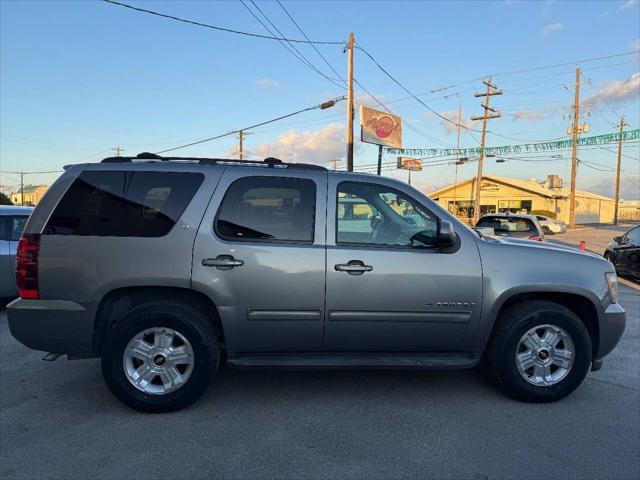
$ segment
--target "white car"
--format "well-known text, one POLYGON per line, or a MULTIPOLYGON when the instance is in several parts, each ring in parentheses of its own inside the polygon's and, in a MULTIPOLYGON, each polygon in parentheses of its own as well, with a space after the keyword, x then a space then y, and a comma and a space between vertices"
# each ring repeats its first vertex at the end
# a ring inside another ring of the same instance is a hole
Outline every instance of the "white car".
POLYGON ((18 296, 18 292, 15 281, 16 267, 16 253, 20 236, 28 218, 34 207, 12 206, 3 206, 0 206, 0 298, 14 298, 18 296))
POLYGON ((559 234, 566 233, 567 229, 565 223, 546 216, 540 215, 536 215, 537 218, 545 234, 559 234))

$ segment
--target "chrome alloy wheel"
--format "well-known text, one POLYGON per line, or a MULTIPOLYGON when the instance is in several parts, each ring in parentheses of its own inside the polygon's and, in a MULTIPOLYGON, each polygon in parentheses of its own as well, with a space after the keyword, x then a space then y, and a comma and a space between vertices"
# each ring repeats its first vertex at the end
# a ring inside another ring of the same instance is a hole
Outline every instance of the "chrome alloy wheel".
POLYGON ((159 327, 145 330, 140 332, 131 339, 125 348, 123 356, 123 367, 128 380, 137 389, 148 394, 161 395, 175 391, 185 384, 193 371, 194 361, 194 354, 190 343, 183 335, 176 331, 166 327, 159 327))
POLYGON ((575 349, 572 339, 566 331, 554 325, 548 324, 543 324, 530 329, 521 338, 517 347, 515 359, 518 370, 523 378, 528 382, 537 386, 552 386, 563 380, 570 371, 573 365, 575 357, 575 349))

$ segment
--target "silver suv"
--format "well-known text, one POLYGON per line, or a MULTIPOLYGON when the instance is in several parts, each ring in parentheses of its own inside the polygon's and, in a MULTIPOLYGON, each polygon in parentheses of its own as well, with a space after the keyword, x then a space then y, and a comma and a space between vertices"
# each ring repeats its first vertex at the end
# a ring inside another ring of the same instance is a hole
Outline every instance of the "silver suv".
POLYGON ((387 178, 326 170, 315 165, 286 164, 276 159, 254 162, 191 158, 162 158, 151 154, 109 158, 100 163, 68 166, 31 215, 18 249, 17 281, 21 296, 7 307, 11 334, 29 348, 51 352, 44 358, 53 359, 65 353, 69 358, 100 357, 105 381, 116 397, 137 410, 156 412, 177 410, 196 400, 208 387, 222 361, 234 367, 333 368, 471 368, 482 361, 493 382, 508 395, 525 401, 546 402, 569 395, 616 345, 625 327, 625 312, 617 302, 617 281, 613 265, 600 257, 566 247, 512 238, 484 238, 407 184, 387 178))

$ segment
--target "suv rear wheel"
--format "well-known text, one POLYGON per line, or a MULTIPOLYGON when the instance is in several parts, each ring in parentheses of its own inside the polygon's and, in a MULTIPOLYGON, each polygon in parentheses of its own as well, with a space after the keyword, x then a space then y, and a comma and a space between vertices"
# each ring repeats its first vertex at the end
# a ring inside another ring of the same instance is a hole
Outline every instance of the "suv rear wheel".
POLYGON ((519 400, 534 402, 548 402, 558 400, 572 393, 582 382, 589 370, 592 350, 590 336, 584 325, 572 311, 558 304, 548 301, 534 300, 517 304, 507 308, 500 316, 486 352, 488 372, 495 384, 508 395, 519 400))
POLYGON ((219 350, 216 333, 211 323, 203 312, 188 305, 170 301, 158 301, 137 306, 116 322, 108 334, 102 350, 102 369, 105 380, 112 393, 125 404, 137 410, 147 412, 165 412, 178 410, 190 404, 200 397, 210 384, 216 373, 219 362, 219 350))

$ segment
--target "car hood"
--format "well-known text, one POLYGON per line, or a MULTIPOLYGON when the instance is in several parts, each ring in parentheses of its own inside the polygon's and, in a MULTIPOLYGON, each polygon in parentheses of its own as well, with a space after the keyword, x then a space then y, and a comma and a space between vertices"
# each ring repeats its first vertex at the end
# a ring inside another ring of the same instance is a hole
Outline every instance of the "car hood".
POLYGON ((570 252, 576 254, 601 258, 599 255, 592 252, 582 251, 577 247, 555 243, 543 242, 521 239, 510 237, 482 237, 488 241, 492 241, 503 244, 514 245, 525 247, 545 250, 549 250, 570 252))

